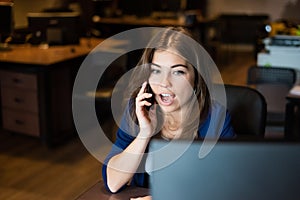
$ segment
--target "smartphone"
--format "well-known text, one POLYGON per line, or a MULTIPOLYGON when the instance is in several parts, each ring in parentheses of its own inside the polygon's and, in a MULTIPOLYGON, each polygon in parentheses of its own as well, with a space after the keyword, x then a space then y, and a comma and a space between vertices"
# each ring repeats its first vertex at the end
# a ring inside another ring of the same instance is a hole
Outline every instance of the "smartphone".
POLYGON ((151 106, 146 106, 146 108, 148 111, 153 104, 154 106, 155 100, 155 96, 151 88, 149 83, 147 83, 147 85, 145 89, 146 94, 147 93, 151 93, 152 95, 152 97, 148 98, 147 101, 151 103, 151 106))

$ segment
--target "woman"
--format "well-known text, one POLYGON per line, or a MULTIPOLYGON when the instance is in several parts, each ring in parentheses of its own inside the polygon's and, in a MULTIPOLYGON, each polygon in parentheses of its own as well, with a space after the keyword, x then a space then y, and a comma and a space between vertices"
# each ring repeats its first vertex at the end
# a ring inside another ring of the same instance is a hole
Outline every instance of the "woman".
POLYGON ((144 170, 145 159, 144 155, 147 151, 148 144, 152 137, 160 137, 167 140, 178 139, 190 139, 210 137, 231 138, 235 136, 231 125, 229 113, 226 113, 225 121, 219 134, 213 135, 213 131, 209 131, 209 125, 212 119, 211 115, 212 111, 224 109, 221 105, 211 100, 207 85, 210 80, 202 74, 208 73, 203 60, 203 56, 199 55, 199 49, 191 44, 191 34, 183 28, 168 28, 163 31, 158 33, 150 42, 148 48, 146 48, 138 65, 133 72, 129 89, 129 93, 128 106, 126 110, 120 127, 117 133, 117 138, 115 143, 103 166, 102 173, 104 181, 108 190, 114 193, 119 191, 128 184, 144 187, 148 187, 148 175, 144 170))

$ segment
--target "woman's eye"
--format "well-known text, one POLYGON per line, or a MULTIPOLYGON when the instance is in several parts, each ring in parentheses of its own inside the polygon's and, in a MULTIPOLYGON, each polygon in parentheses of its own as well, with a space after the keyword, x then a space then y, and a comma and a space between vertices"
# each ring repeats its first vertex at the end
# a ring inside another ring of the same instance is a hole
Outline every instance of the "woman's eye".
POLYGON ((160 72, 160 70, 156 69, 151 69, 151 73, 154 74, 159 74, 160 72))
POLYGON ((178 71, 174 71, 173 74, 178 75, 184 75, 185 73, 185 71, 181 70, 176 70, 178 71))

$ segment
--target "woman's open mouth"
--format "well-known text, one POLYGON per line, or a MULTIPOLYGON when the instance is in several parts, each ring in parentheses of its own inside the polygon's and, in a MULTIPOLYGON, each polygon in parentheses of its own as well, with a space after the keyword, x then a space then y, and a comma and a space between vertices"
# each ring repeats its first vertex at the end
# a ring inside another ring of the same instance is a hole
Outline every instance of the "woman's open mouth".
POLYGON ((159 101, 161 105, 167 106, 171 105, 174 101, 175 95, 168 93, 163 93, 159 95, 159 100, 161 101, 159 101))

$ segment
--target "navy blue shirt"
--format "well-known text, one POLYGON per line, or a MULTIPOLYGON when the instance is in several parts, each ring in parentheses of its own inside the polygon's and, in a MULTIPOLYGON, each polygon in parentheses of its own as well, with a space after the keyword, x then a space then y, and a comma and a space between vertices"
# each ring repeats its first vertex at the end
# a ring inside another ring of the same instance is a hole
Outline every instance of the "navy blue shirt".
MULTIPOLYGON (((231 124, 231 119, 230 114, 226 111, 224 112, 224 107, 217 103, 213 103, 211 111, 208 115, 206 120, 199 126, 198 131, 198 138, 203 138, 207 137, 214 138, 218 137, 217 134, 217 127, 220 127, 218 123, 221 121, 222 112, 225 113, 225 119, 221 131, 219 138, 223 139, 227 139, 234 138, 235 134, 231 124)), ((110 152, 106 158, 103 165, 102 170, 102 177, 106 187, 109 191, 107 184, 107 175, 106 170, 108 161, 114 156, 122 152, 135 138, 132 134, 128 134, 119 128, 117 134, 116 140, 110 152)), ((148 187, 148 173, 135 173, 132 179, 131 185, 142 187, 148 187)))

